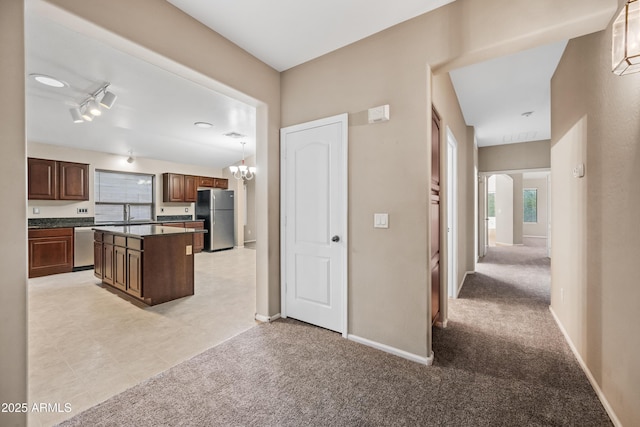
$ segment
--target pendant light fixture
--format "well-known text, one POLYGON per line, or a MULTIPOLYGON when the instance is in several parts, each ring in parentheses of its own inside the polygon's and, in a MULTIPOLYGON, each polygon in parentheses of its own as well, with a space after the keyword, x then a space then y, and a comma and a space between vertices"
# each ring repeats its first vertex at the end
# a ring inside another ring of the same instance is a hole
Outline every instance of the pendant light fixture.
POLYGON ((245 164, 244 146, 247 143, 243 141, 239 143, 243 144, 242 145, 242 160, 241 165, 237 166, 229 166, 229 169, 233 176, 238 180, 248 181, 254 178, 256 171, 256 167, 247 167, 245 164))
POLYGON ((640 72, 640 0, 629 0, 620 12, 613 24, 612 51, 612 71, 617 75, 623 75, 640 72))

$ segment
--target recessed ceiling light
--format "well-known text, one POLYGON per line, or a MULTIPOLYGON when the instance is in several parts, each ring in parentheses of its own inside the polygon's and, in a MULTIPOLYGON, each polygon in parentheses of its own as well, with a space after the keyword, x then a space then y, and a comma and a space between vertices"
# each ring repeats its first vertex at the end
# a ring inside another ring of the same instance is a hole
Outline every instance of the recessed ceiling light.
POLYGON ((204 122, 200 121, 194 123, 195 126, 201 128, 210 128, 214 125, 208 122, 204 122))
POLYGON ((30 76, 40 83, 51 87, 60 88, 68 86, 68 84, 67 83, 50 76, 45 75, 41 74, 30 74, 30 76))
POLYGON ((245 136, 241 134, 236 132, 229 132, 222 135, 232 138, 241 138, 245 136))

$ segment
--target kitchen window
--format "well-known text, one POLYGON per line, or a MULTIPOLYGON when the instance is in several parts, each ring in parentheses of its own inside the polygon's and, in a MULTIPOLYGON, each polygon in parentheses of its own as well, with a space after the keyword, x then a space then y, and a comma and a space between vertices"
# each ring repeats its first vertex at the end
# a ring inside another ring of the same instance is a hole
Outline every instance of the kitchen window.
POLYGON ((94 182, 95 188, 95 223, 120 222, 141 222, 153 220, 154 204, 154 193, 155 175, 135 173, 96 170, 94 182))

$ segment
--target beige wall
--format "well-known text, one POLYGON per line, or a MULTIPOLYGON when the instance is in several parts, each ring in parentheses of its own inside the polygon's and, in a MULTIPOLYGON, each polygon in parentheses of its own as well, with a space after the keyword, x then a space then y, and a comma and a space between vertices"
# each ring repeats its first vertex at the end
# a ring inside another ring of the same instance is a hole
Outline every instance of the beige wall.
MULTIPOLYGON (((26 184, 25 100, 24 96, 25 84, 23 21, 23 4, 19 1, 0 1, 0 94, 0 169, 2 176, 0 180, 0 197, 3 201, 3 221, 4 227, 0 249, 0 269, 2 276, 0 291, 0 373, 0 403, 27 402, 27 299, 26 295, 27 273, 26 184)), ((0 426, 18 426, 26 424, 26 414, 16 413, 12 414, 0 412, 0 426)))
POLYGON ((523 181, 522 174, 509 174, 513 182, 513 194, 512 198, 513 202, 513 245, 519 245, 523 243, 523 181))
POLYGON ((162 174, 166 172, 194 175, 222 177, 222 169, 200 166, 188 165, 137 157, 133 163, 126 162, 126 156, 109 154, 100 152, 43 144, 29 141, 27 145, 27 156, 32 157, 86 163, 90 163, 89 200, 80 202, 62 201, 28 200, 28 218, 90 217, 94 217, 94 169, 129 172, 156 174, 155 185, 156 215, 194 215, 194 203, 163 203, 163 197, 162 174), (88 208, 88 214, 77 214, 77 208, 88 208), (40 208, 40 214, 33 214, 34 207, 40 208))
POLYGON ((550 140, 539 141, 483 147, 478 148, 479 166, 479 172, 515 171, 527 169, 548 169, 550 166, 550 140))
POLYGON ((547 191, 548 183, 546 178, 540 179, 523 179, 523 189, 537 189, 537 223, 523 223, 523 235, 531 237, 547 237, 548 231, 548 224, 547 220, 548 216, 548 195, 547 191))
POLYGON ((570 41, 552 80, 552 213, 552 258, 563 262, 552 262, 552 310, 623 426, 640 426, 640 364, 637 359, 640 349, 637 328, 640 323, 640 290, 637 265, 640 245, 638 173, 640 168, 640 74, 618 77, 611 72, 611 29, 570 41), (586 163, 586 176, 580 179, 572 176, 572 167, 581 162, 586 163))
POLYGON ((429 144, 431 92, 429 65, 441 65, 481 56, 487 57, 559 39, 572 32, 593 31, 603 28, 615 7, 611 1, 570 1, 559 7, 556 1, 537 2, 493 0, 483 1, 459 0, 454 3, 284 72, 281 79, 282 125, 288 126, 345 112, 350 114, 349 141, 349 309, 349 333, 423 357, 430 355, 430 331, 428 317, 430 276, 427 267, 429 237, 427 203, 430 174, 429 144), (388 123, 368 125, 361 119, 364 110, 389 103, 391 119, 388 123), (391 228, 384 233, 373 231, 371 217, 374 212, 390 212, 391 228), (394 177, 397 171, 402 171, 401 183, 394 177), (538 12, 530 14, 522 11, 534 8, 538 12), (584 11, 585 16, 576 16, 576 10, 584 11))

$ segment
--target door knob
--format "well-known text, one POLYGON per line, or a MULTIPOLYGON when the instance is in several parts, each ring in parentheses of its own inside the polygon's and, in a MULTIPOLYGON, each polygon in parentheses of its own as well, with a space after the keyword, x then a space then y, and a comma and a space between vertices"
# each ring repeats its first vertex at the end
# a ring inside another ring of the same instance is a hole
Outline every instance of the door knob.
POLYGON ((332 242, 338 242, 340 241, 340 237, 336 235, 331 238, 332 242))

